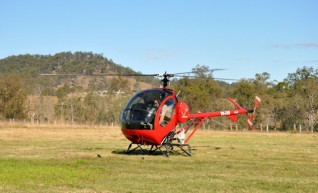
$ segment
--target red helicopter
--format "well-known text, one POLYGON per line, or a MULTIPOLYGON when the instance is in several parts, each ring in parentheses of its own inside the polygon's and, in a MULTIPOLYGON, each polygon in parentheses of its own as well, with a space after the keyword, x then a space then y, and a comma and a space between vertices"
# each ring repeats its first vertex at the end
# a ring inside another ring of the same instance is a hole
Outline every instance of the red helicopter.
POLYGON ((167 88, 170 77, 174 77, 174 74, 166 74, 161 75, 163 77, 162 82, 163 84, 161 88, 157 88, 140 91, 133 95, 124 108, 121 115, 121 130, 124 135, 131 142, 126 152, 130 153, 136 150, 146 151, 145 146, 151 146, 149 152, 152 153, 156 151, 162 152, 165 156, 169 156, 169 153, 173 151, 174 147, 178 147, 187 155, 192 156, 191 147, 188 143, 192 136, 200 127, 205 120, 220 116, 226 116, 236 123, 238 114, 247 114, 247 122, 250 129, 253 129, 253 120, 256 108, 259 106, 261 99, 258 97, 255 98, 255 102, 254 109, 249 110, 240 106, 233 98, 227 98, 237 109, 212 112, 200 112, 192 114, 187 104, 179 101, 174 90, 167 88), (186 133, 192 128, 193 128, 190 134, 186 133), (180 125, 179 129, 176 128, 180 125))
MULTIPOLYGON (((178 100, 177 95, 174 90, 167 88, 169 82, 169 78, 182 74, 195 73, 193 72, 186 72, 184 73, 166 74, 161 75, 157 74, 93 74, 93 76, 147 76, 162 77, 162 87, 158 88, 143 90, 133 95, 128 101, 121 114, 121 130, 125 137, 131 142, 127 149, 126 153, 130 153, 136 150, 141 150, 142 152, 146 152, 145 146, 151 146, 149 152, 151 153, 159 151, 168 157, 170 152, 172 152, 174 147, 178 147, 187 155, 192 156, 191 147, 188 143, 194 133, 198 130, 205 120, 221 116, 226 116, 232 121, 237 122, 237 115, 242 114, 246 114, 249 128, 253 130, 253 121, 256 108, 259 106, 261 99, 258 97, 255 98, 255 104, 253 109, 248 109, 241 107, 233 98, 227 98, 237 109, 204 113, 200 112, 191 114, 187 104, 178 100), (191 128, 193 128, 189 136, 187 133, 191 128), (176 129, 179 124, 180 128, 176 129)), ((46 76, 76 76, 76 74, 39 74, 46 76)), ((223 70, 225 69, 214 69, 209 71, 223 70)), ((232 79, 222 79, 225 80, 234 80, 232 79)))

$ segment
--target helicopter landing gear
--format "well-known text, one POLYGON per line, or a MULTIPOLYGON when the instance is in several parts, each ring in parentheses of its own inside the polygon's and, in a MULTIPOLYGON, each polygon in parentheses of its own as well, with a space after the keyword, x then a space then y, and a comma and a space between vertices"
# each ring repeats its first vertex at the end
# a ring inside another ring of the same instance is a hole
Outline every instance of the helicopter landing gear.
POLYGON ((172 153, 176 153, 181 154, 181 153, 175 150, 174 151, 174 147, 177 147, 181 149, 183 153, 185 153, 186 156, 192 156, 192 152, 191 147, 189 144, 184 144, 179 142, 181 141, 174 137, 178 134, 173 130, 165 137, 163 141, 162 146, 164 146, 166 151, 163 154, 167 157, 169 157, 169 154, 172 153), (180 143, 173 143, 173 141, 177 141, 180 143))
POLYGON ((174 151, 174 147, 177 147, 181 149, 184 154, 184 155, 192 157, 190 156, 192 156, 192 152, 191 147, 189 144, 165 144, 164 146, 166 150, 166 151, 162 153, 167 157, 169 157, 170 153, 172 153, 183 154, 179 152, 175 150, 174 151))
POLYGON ((127 154, 129 154, 133 152, 135 152, 137 154, 146 154, 148 151, 151 155, 152 154, 157 151, 159 151, 163 153, 161 150, 161 147, 163 146, 151 145, 151 146, 149 150, 144 147, 149 145, 140 144, 132 143, 128 146, 128 147, 126 151, 127 154), (133 145, 136 145, 136 147, 132 148, 133 145))
POLYGON ((145 149, 143 144, 139 144, 131 143, 128 147, 126 151, 127 154, 134 152, 137 154, 145 154, 150 153, 148 154, 153 154, 158 151, 159 152, 163 155, 167 157, 172 153, 175 154, 179 154, 187 156, 192 156, 191 146, 188 144, 167 143, 163 143, 163 144, 159 146, 155 145, 151 145, 150 149, 145 149), (178 147, 181 151, 182 149, 182 153, 180 153, 180 151, 175 150, 174 146, 175 147, 178 147), (136 145, 136 147, 132 148, 133 145, 136 145))
POLYGON ((131 148, 134 143, 131 143, 128 147, 126 153, 129 154, 132 152, 138 150, 136 149, 140 149, 143 153, 144 151, 143 147, 142 149, 142 144, 136 144, 137 146, 135 148, 131 149, 131 148))

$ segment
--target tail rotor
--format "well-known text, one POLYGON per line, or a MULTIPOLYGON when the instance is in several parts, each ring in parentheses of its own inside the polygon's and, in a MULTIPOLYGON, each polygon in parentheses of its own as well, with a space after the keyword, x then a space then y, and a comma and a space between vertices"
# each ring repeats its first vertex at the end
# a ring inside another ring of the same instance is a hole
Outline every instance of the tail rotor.
POLYGON ((255 130, 254 125, 254 118, 256 110, 260 105, 261 99, 260 97, 256 96, 255 99, 254 106, 253 110, 250 110, 246 116, 247 120, 247 123, 250 130, 255 130))

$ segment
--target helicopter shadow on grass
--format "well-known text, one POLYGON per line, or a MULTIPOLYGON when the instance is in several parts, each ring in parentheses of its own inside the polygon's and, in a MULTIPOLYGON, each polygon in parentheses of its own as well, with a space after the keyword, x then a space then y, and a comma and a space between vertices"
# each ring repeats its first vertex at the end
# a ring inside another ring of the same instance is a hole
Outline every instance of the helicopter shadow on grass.
POLYGON ((132 156, 139 155, 145 155, 158 156, 162 156, 163 154, 162 152, 158 151, 153 152, 153 151, 148 150, 144 150, 140 149, 132 151, 133 152, 128 152, 127 150, 121 149, 117 149, 112 151, 113 154, 124 155, 132 156))
MULTIPOLYGON (((189 157, 193 154, 190 152, 190 154, 188 151, 188 153, 180 148, 174 147, 170 147, 169 150, 166 150, 163 146, 161 147, 157 147, 154 149, 146 149, 138 147, 137 148, 130 151, 129 151, 122 149, 117 149, 112 151, 113 154, 126 155, 140 155, 159 156, 163 156, 168 157, 171 155, 179 155, 187 157, 189 157)), ((192 149, 191 151, 196 151, 196 149, 192 149)))

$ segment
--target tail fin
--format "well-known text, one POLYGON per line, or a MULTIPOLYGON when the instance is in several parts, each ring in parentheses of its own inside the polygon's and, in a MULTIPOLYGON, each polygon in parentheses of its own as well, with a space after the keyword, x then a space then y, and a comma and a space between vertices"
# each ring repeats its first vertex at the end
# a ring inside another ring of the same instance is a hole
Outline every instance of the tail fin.
POLYGON ((254 109, 249 112, 250 114, 245 115, 247 116, 247 123, 250 130, 255 130, 254 125, 254 118, 256 110, 260 105, 261 99, 260 97, 256 96, 255 99, 254 105, 254 109))

